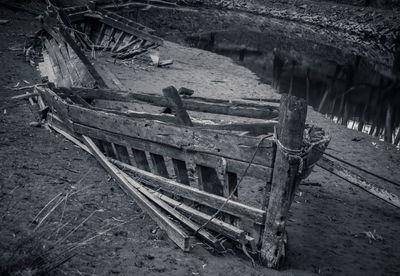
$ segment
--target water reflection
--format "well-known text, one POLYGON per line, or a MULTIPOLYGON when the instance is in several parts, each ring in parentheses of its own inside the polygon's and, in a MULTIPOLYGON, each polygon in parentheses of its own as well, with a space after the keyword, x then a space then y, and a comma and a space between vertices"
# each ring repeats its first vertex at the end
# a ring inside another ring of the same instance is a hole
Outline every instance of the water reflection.
POLYGON ((254 72, 266 83, 270 84, 281 93, 291 93, 306 98, 309 104, 318 111, 330 117, 334 122, 339 123, 353 129, 374 135, 386 141, 398 145, 400 141, 400 94, 398 93, 400 86, 398 79, 399 72, 394 66, 385 68, 362 57, 344 52, 336 48, 319 43, 286 37, 281 34, 263 33, 244 29, 240 30, 236 29, 225 31, 200 33, 191 35, 186 38, 187 42, 192 46, 211 51, 230 57, 254 72))

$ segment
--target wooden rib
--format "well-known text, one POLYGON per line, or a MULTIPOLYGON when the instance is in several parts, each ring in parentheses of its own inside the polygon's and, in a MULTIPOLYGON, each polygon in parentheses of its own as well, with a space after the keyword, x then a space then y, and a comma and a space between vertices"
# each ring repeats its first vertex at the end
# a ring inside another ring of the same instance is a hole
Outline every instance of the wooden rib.
POLYGON ((105 24, 101 24, 100 31, 99 29, 98 35, 95 41, 94 42, 95 45, 100 45, 98 44, 102 41, 106 27, 106 25, 105 24))
MULTIPOLYGON (((197 202, 210 207, 218 209, 226 200, 226 198, 212 194, 178 183, 174 181, 148 172, 126 164, 116 160, 112 160, 113 163, 131 172, 141 178, 141 181, 146 184, 157 189, 160 188, 164 190, 197 202)), ((265 213, 263 210, 253 207, 231 200, 227 202, 222 211, 241 218, 253 219, 256 224, 263 224, 265 213)))
POLYGON ((117 36, 116 41, 112 48, 111 47, 111 52, 114 52, 119 46, 123 40, 126 34, 124 31, 120 31, 120 32, 117 36))
POLYGON ((125 178, 123 173, 107 160, 107 159, 101 152, 91 139, 85 136, 83 136, 86 146, 91 150, 93 154, 96 158, 101 164, 113 177, 119 184, 122 189, 133 198, 138 205, 149 214, 152 219, 156 221, 159 226, 164 229, 170 238, 185 252, 189 251, 190 247, 189 241, 190 241, 189 237, 179 226, 174 223, 166 216, 151 202, 140 192, 137 187, 132 187, 132 185, 139 186, 141 185, 128 178, 129 180, 125 178))
POLYGON ((150 153, 150 155, 154 170, 156 174, 162 176, 166 178, 170 178, 169 177, 168 171, 166 167, 164 158, 163 156, 158 154, 150 153))
POLYGON ((120 53, 128 49, 139 42, 143 41, 142 40, 138 38, 118 48, 115 52, 116 53, 120 53))

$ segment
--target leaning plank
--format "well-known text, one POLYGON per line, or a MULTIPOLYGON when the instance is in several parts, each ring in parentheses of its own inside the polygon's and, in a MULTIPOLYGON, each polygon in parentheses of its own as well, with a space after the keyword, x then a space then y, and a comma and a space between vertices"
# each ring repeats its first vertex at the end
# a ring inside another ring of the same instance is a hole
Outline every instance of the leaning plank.
POLYGON ((400 208, 400 197, 388 191, 381 188, 377 187, 372 184, 367 182, 367 180, 353 172, 336 162, 325 157, 321 157, 321 158, 316 165, 320 167, 337 176, 358 187, 362 189, 384 201, 396 207, 400 208))
POLYGON ((149 190, 122 171, 119 171, 126 180, 136 189, 161 208, 194 232, 203 240, 204 240, 218 250, 222 252, 223 248, 218 240, 212 235, 207 231, 203 229, 200 229, 200 225, 192 221, 185 216, 180 213, 174 208, 169 205, 154 194, 149 191, 149 190))
MULTIPOLYGON (((194 111, 228 115, 252 118, 264 119, 266 120, 276 118, 279 114, 279 108, 276 106, 272 106, 266 105, 262 107, 256 107, 240 105, 227 102, 215 103, 206 98, 196 99, 195 100, 186 98, 188 99, 182 99, 184 109, 194 111)), ((100 99, 114 101, 134 102, 143 101, 158 106, 167 106, 168 102, 166 98, 160 95, 144 93, 137 93, 125 91, 98 89, 72 88, 73 91, 81 95, 82 98, 95 99, 100 99)))
POLYGON ((241 243, 246 242, 250 242, 254 240, 250 237, 246 238, 246 232, 238 228, 216 218, 212 218, 211 216, 191 207, 186 205, 167 196, 161 193, 151 190, 149 191, 158 197, 178 210, 190 215, 191 218, 199 223, 203 224, 208 221, 209 221, 205 227, 222 234, 232 239, 241 243))
POLYGON ((119 184, 122 189, 127 193, 134 198, 136 203, 151 216, 152 219, 156 221, 159 226, 164 229, 170 238, 185 252, 189 251, 190 247, 189 241, 189 237, 180 227, 175 224, 167 217, 151 202, 141 193, 135 188, 131 184, 117 168, 107 160, 107 159, 90 138, 83 136, 83 138, 87 146, 92 152, 95 157, 102 165, 114 178, 119 184))
MULTIPOLYGON (((155 188, 160 188, 171 193, 173 193, 186 198, 200 203, 207 206, 218 209, 226 200, 226 198, 205 192, 160 176, 158 176, 148 172, 126 164, 116 160, 112 160, 113 163, 123 168, 128 170, 139 177, 143 183, 155 188)), ((263 225, 265 213, 263 210, 234 201, 228 201, 222 211, 241 218, 253 219, 255 223, 263 225)))
MULTIPOLYGON (((98 139, 116 143, 122 143, 127 146, 143 151, 154 152, 161 152, 165 155, 175 159, 188 161, 192 159, 194 163, 205 166, 214 167, 218 167, 222 162, 220 157, 211 154, 180 150, 174 147, 140 139, 122 135, 94 128, 74 123, 74 130, 79 133, 98 139)), ((257 178, 264 179, 268 182, 270 182, 272 174, 272 168, 254 164, 252 164, 247 171, 247 176, 257 178)), ((226 170, 238 174, 240 177, 244 173, 248 165, 248 163, 242 161, 226 158, 227 164, 226 170)))

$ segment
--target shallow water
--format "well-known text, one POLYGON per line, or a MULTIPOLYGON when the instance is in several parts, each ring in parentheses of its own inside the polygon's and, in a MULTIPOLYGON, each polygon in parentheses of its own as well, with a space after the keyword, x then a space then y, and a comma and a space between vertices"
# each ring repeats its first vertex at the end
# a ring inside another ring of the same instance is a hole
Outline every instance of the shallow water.
POLYGON ((389 142, 399 143, 400 104, 399 83, 390 70, 382 70, 382 66, 359 55, 355 55, 315 41, 304 40, 287 36, 283 33, 254 31, 244 28, 236 28, 223 31, 215 31, 191 34, 186 37, 186 42, 192 46, 227 56, 256 73, 263 82, 270 84, 281 93, 290 93, 306 98, 313 108, 328 116, 336 123, 340 123, 354 129, 375 135, 389 142))

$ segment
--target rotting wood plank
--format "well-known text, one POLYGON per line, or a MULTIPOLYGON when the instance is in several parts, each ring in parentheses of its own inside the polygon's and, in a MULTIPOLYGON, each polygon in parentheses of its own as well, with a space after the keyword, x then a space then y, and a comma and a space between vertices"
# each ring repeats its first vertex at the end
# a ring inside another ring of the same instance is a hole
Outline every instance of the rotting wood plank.
MULTIPOLYGON (((151 173, 121 162, 117 160, 110 160, 116 165, 129 171, 141 179, 142 182, 157 189, 160 188, 166 191, 186 198, 200 203, 207 206, 218 209, 226 200, 226 198, 205 192, 163 177, 155 175, 151 173)), ((263 224, 264 222, 265 211, 231 200, 227 202, 222 211, 241 218, 245 218, 254 220, 254 223, 263 224)))
POLYGON ((320 159, 316 165, 331 173, 362 189, 369 193, 390 204, 400 209, 400 197, 395 194, 390 192, 386 190, 375 186, 370 183, 364 178, 362 176, 358 175, 345 167, 336 162, 329 159, 323 156, 320 159))
POLYGON ((241 136, 226 132, 200 129, 195 129, 188 127, 174 125, 156 121, 134 120, 113 114, 100 111, 96 111, 73 105, 68 105, 68 116, 75 122, 84 125, 128 136, 173 146, 179 149, 184 149, 190 151, 194 151, 207 153, 226 158, 229 158, 246 162, 253 160, 253 163, 265 166, 271 167, 273 154, 273 141, 266 139, 260 145, 261 137, 241 136), (253 159, 255 151, 257 152, 253 159))
POLYGON ((59 32, 57 32, 50 26, 45 23, 44 22, 43 27, 53 38, 55 38, 59 43, 64 42, 68 44, 83 63, 86 67, 88 71, 95 80, 97 83, 99 87, 106 87, 104 80, 102 79, 92 64, 76 43, 75 41, 64 27, 60 25, 59 28, 59 32))
POLYGON ((133 187, 139 191, 154 203, 158 205, 163 210, 168 213, 198 235, 201 239, 212 245, 216 250, 221 251, 224 249, 218 240, 212 235, 204 229, 200 229, 200 225, 178 212, 175 208, 172 207, 155 195, 149 191, 149 190, 122 171, 119 171, 122 175, 133 187))
POLYGON ((51 39, 50 41, 49 39, 50 46, 51 44, 53 48, 53 52, 57 60, 62 75, 60 76, 63 78, 64 82, 64 87, 71 87, 73 83, 72 76, 67 67, 65 58, 63 56, 60 49, 60 44, 57 44, 56 40, 55 39, 51 39))
POLYGON ((83 136, 84 141, 87 147, 91 150, 93 154, 107 172, 110 173, 119 184, 122 190, 134 198, 136 203, 144 210, 149 214, 152 219, 156 221, 159 226, 165 230, 167 234, 183 251, 188 252, 190 248, 190 239, 188 235, 177 225, 170 220, 166 215, 162 213, 160 209, 151 202, 141 193, 135 188, 131 186, 132 181, 128 181, 121 172, 111 163, 107 159, 101 152, 90 138, 83 136))
POLYGON ((123 31, 119 31, 121 32, 116 36, 116 41, 112 48, 111 47, 111 52, 114 52, 119 46, 122 42, 124 38, 126 35, 127 34, 123 31))
POLYGON ((245 231, 238 228, 216 218, 211 219, 211 216, 191 207, 173 199, 161 193, 151 190, 149 191, 158 197, 178 210, 190 215, 191 218, 199 223, 203 224, 208 221, 209 221, 205 227, 209 229, 222 234, 240 243, 244 242, 249 244, 254 243, 254 238, 246 235, 245 231))
POLYGON ((58 63, 57 57, 55 53, 54 48, 50 43, 49 40, 45 39, 44 43, 46 48, 48 52, 50 62, 54 71, 55 77, 55 85, 60 86, 65 86, 65 81, 62 75, 60 67, 58 63))
MULTIPOLYGON (((279 114, 279 108, 275 106, 251 107, 238 105, 234 105, 229 103, 214 103, 204 98, 200 100, 182 99, 183 105, 186 110, 228 115, 235 116, 253 118, 262 119, 266 120, 276 118, 279 114)), ((166 98, 160 95, 122 91, 98 89, 72 88, 73 91, 81 95, 82 98, 95 99, 101 99, 113 101, 124 101, 128 102, 143 101, 158 106, 167 106, 168 102, 166 98)))
POLYGON ((123 23, 114 19, 107 15, 102 15, 102 17, 98 20, 101 22, 115 28, 119 29, 125 33, 126 33, 137 36, 156 43, 159 44, 163 44, 163 40, 160 38, 147 33, 138 29, 134 27, 123 23))
MULTIPOLYGON (((180 150, 174 147, 140 139, 138 138, 134 138, 113 133, 74 123, 74 127, 75 131, 97 139, 109 141, 116 143, 122 143, 131 147, 142 151, 157 152, 163 152, 164 155, 169 156, 175 159, 185 160, 187 164, 187 169, 189 169, 189 159, 194 163, 201 165, 215 167, 219 166, 222 158, 211 154, 180 150)), ((247 176, 256 178, 265 179, 270 183, 272 172, 272 168, 260 165, 252 164, 247 171, 247 176)), ((248 166, 248 163, 232 159, 226 158, 227 164, 227 170, 239 174, 237 175, 242 175, 248 166)))

